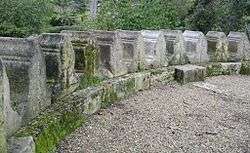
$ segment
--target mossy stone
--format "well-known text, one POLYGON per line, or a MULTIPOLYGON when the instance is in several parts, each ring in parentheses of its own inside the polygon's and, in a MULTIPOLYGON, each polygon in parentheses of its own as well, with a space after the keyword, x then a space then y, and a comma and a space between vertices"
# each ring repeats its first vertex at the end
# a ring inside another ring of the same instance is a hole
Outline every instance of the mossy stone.
POLYGON ((240 73, 240 74, 245 75, 250 75, 250 61, 243 61, 241 66, 240 73))

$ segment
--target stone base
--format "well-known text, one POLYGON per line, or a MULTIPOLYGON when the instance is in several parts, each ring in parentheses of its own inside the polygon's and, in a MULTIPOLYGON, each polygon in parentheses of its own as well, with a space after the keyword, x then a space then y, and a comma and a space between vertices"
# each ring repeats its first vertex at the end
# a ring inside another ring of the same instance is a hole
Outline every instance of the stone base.
POLYGON ((175 69, 175 79, 179 82, 183 84, 185 84, 189 82, 204 81, 206 74, 206 68, 204 67, 193 65, 184 65, 182 66, 177 66, 175 69))
POLYGON ((240 72, 241 67, 241 63, 239 62, 234 62, 236 63, 229 62, 231 63, 213 63, 206 66, 207 67, 206 74, 207 76, 211 76, 226 75, 232 75, 239 74, 240 72))

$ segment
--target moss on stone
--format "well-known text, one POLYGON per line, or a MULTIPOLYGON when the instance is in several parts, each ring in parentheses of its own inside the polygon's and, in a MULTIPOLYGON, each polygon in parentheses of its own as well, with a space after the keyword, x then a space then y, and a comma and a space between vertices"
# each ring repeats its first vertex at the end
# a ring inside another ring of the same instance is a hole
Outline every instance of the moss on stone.
POLYGON ((165 71, 162 69, 152 69, 151 71, 150 69, 151 75, 159 75, 163 73, 165 71))
POLYGON ((93 42, 91 42, 85 47, 84 56, 85 61, 84 59, 85 64, 84 73, 88 75, 95 75, 96 73, 98 62, 99 49, 95 46, 93 42))
POLYGON ((240 73, 240 74, 245 75, 250 75, 250 61, 243 61, 241 66, 240 73))
POLYGON ((100 84, 103 80, 103 79, 97 76, 85 75, 83 75, 80 79, 79 90, 84 89, 91 86, 96 86, 100 84))
POLYGON ((230 71, 228 70, 223 69, 222 65, 219 63, 214 63, 210 65, 209 65, 206 70, 207 77, 208 76, 212 76, 225 75, 229 75, 230 73, 230 71))
POLYGON ((128 80, 125 84, 125 89, 126 87, 125 91, 127 95, 129 95, 134 92, 135 92, 135 86, 136 88, 135 83, 135 78, 132 78, 128 80))
POLYGON ((115 90, 112 86, 107 87, 105 88, 103 94, 102 92, 102 96, 101 100, 102 98, 101 106, 102 108, 106 108, 113 104, 115 101, 119 100, 118 96, 115 90))
MULTIPOLYGON (((55 110, 49 110, 51 111, 46 111, 46 113, 42 114, 30 123, 29 125, 25 127, 20 129, 15 135, 17 137, 32 136, 34 139, 36 146, 36 153, 47 153, 52 152, 55 150, 58 143, 77 128, 81 126, 85 121, 86 119, 84 116, 77 112, 63 110, 65 111, 59 111, 59 109, 55 110)), ((53 106, 56 107, 58 106, 53 106)))

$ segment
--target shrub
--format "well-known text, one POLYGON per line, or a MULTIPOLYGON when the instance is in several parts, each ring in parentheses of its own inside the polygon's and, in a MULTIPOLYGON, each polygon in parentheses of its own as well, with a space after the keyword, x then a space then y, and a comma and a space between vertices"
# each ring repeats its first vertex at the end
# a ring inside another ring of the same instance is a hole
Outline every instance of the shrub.
POLYGON ((31 34, 35 33, 39 33, 47 24, 51 14, 51 9, 48 0, 1 0, 0 3, 0 36, 22 37, 25 37, 31 34))
POLYGON ((97 18, 97 22, 100 29, 108 29, 106 30, 121 29, 137 30, 146 29, 151 29, 172 28, 177 27, 184 26, 184 19, 193 4, 193 0, 167 0, 169 1, 163 0, 139 0, 136 2, 129 0, 121 0, 117 1, 111 0, 103 0, 101 9, 97 18))

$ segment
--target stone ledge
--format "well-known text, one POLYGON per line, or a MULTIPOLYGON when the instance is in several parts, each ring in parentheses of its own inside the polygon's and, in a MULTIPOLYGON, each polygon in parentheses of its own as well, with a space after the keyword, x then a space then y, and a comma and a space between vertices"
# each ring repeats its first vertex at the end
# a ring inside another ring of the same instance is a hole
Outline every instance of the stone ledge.
POLYGON ((229 63, 211 63, 207 65, 206 66, 206 73, 208 77, 212 76, 225 75, 233 75, 240 74, 241 64, 241 62, 234 62, 236 63, 231 62, 229 63))

